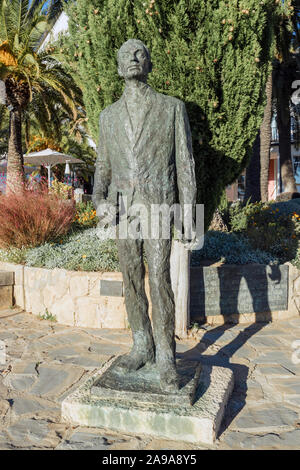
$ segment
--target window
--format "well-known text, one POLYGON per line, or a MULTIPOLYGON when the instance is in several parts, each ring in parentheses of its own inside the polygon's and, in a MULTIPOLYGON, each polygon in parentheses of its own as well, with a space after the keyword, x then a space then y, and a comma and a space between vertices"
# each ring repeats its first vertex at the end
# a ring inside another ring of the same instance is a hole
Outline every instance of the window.
POLYGON ((300 156, 294 156, 293 159, 293 166, 295 178, 297 184, 300 184, 300 156))
POLYGON ((238 199, 242 200, 244 199, 245 191, 245 174, 242 174, 238 179, 238 199))

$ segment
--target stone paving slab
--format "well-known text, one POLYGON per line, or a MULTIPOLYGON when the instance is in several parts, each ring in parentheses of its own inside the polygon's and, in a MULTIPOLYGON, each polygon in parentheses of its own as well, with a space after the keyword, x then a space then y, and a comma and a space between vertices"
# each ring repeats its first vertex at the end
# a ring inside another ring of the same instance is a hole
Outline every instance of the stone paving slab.
POLYGON ((242 430, 251 433, 267 433, 286 430, 296 427, 299 421, 299 411, 280 404, 270 404, 269 406, 263 405, 254 406, 249 410, 242 411, 233 422, 231 428, 233 430, 242 430))
MULTIPOLYGON (((38 319, 32 315, 13 309, 0 311, 0 340, 5 342, 6 363, 0 366, 0 449, 87 449, 163 449, 204 449, 202 446, 138 435, 79 426, 75 427, 62 422, 60 411, 61 401, 82 383, 87 377, 117 354, 127 353, 131 344, 130 330, 100 330, 69 327, 38 319)), ((300 339, 300 318, 280 322, 252 325, 236 325, 217 327, 206 325, 193 332, 191 338, 177 342, 177 358, 189 360, 201 360, 205 365, 229 367, 234 375, 235 387, 227 407, 218 438, 213 448, 218 449, 300 449, 300 364, 292 358, 294 351, 293 342, 300 339)))

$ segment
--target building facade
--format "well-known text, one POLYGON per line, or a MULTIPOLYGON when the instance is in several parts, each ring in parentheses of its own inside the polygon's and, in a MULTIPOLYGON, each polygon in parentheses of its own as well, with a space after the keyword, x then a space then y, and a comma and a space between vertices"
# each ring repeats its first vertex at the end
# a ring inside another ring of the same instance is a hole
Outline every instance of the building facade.
MULTIPOLYGON (((276 120, 276 116, 273 116, 271 128, 272 130, 272 136, 270 152, 269 177, 268 186, 268 200, 275 200, 280 193, 280 165, 279 142, 279 135, 276 120)), ((292 122, 291 135, 291 149, 293 169, 298 192, 300 192, 300 146, 297 146, 295 138, 295 131, 292 122)), ((227 198, 231 201, 240 200, 244 200, 246 178, 245 177, 246 171, 244 171, 237 181, 226 189, 227 198)))

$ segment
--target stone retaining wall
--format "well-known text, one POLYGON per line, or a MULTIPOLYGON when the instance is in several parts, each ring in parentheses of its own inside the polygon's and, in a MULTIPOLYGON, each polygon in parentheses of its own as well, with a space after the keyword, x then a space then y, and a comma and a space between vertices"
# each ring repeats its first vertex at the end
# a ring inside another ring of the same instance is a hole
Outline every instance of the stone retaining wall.
POLYGON ((191 321, 200 323, 204 321, 210 324, 222 324, 226 322, 239 323, 250 323, 258 321, 273 321, 300 316, 300 271, 290 263, 286 263, 278 267, 259 265, 226 265, 215 267, 191 267, 190 300, 190 310, 191 321))
MULTIPOLYGON (((113 273, 102 273, 69 271, 61 269, 50 270, 0 262, 0 270, 14 272, 14 303, 26 311, 36 315, 53 314, 59 323, 73 326, 95 328, 129 328, 124 299, 122 274, 117 272, 113 273), (107 295, 108 291, 112 295, 107 295)), ((300 271, 288 263, 287 309, 267 312, 241 313, 233 312, 225 316, 221 314, 211 315, 206 315, 202 312, 201 318, 212 324, 221 324, 227 321, 246 323, 258 321, 274 320, 300 316, 300 271)), ((189 322, 188 317, 189 312, 185 312, 185 308, 188 286, 187 278, 181 279, 173 273, 183 273, 184 269, 177 269, 184 256, 173 258, 171 270, 173 290, 175 294, 176 312, 176 335, 185 337, 189 322)), ((191 308, 195 308, 195 271, 191 276, 191 308)), ((146 276, 146 291, 149 301, 151 314, 151 304, 149 296, 149 284, 146 276)), ((192 316, 192 322, 199 321, 199 311, 197 316, 192 316)))
POLYGON ((121 273, 101 273, 70 271, 59 269, 47 269, 23 266, 10 263, 0 263, 0 269, 15 273, 14 303, 26 311, 36 315, 53 314, 59 323, 74 326, 96 328, 124 328, 128 327, 126 311, 123 296, 106 296, 100 295, 101 280, 110 281, 113 289, 115 283, 123 282, 121 273))
MULTIPOLYGON (((82 272, 57 269, 52 270, 0 262, 0 270, 13 272, 15 277, 14 296, 14 303, 28 312, 38 315, 53 314, 59 323, 73 326, 95 328, 129 328, 124 298, 123 280, 121 272, 82 272)), ((172 245, 171 264, 171 277, 175 300, 176 332, 178 336, 183 337, 187 336, 188 316, 188 292, 189 286, 188 277, 189 253, 180 242, 174 241, 172 245)), ((145 283, 145 288, 149 303, 149 308, 151 316, 151 305, 148 278, 146 274, 145 283)))

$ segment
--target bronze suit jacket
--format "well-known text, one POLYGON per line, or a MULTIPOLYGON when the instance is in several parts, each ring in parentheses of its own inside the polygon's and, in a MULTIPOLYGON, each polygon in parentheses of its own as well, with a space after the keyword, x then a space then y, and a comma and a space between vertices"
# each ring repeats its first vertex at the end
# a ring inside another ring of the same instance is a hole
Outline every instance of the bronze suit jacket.
POLYGON ((141 104, 143 118, 134 131, 132 127, 124 95, 116 102, 101 112, 99 121, 100 133, 93 194, 93 201, 96 209, 100 203, 107 202, 117 205, 118 193, 122 193, 127 199, 128 205, 137 200, 147 205, 152 204, 171 204, 175 203, 195 205, 196 197, 196 184, 190 127, 184 103, 178 99, 155 92, 152 88, 148 87, 146 98, 141 104))

